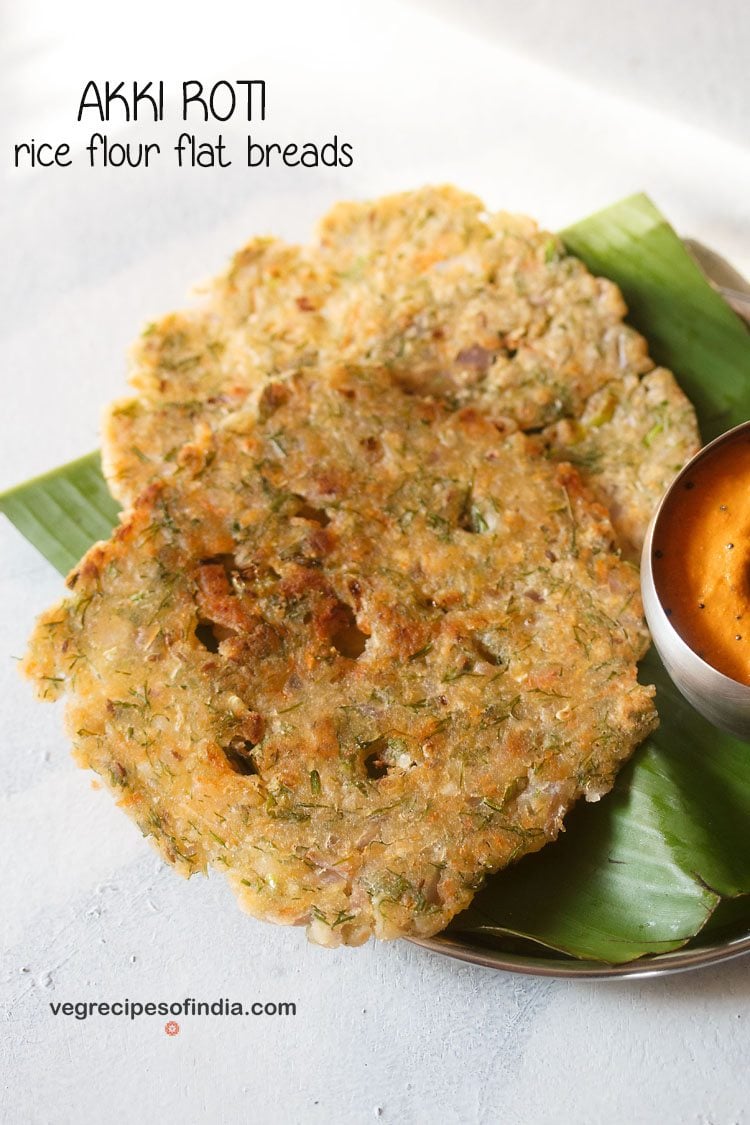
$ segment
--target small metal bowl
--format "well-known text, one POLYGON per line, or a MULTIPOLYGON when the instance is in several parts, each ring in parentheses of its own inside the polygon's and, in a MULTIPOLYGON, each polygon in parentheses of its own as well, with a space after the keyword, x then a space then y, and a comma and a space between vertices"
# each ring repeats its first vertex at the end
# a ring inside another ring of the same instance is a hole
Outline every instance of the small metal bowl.
POLYGON ((715 451, 718 446, 729 443, 744 435, 750 436, 750 420, 726 432, 707 445, 687 463, 663 497, 653 517, 644 542, 641 564, 641 585, 644 610, 655 646, 672 680, 691 705, 714 725, 746 741, 750 741, 750 686, 740 683, 720 672, 705 661, 690 647, 672 624, 659 597, 653 574, 653 542, 663 513, 668 509, 677 489, 698 463, 715 451))

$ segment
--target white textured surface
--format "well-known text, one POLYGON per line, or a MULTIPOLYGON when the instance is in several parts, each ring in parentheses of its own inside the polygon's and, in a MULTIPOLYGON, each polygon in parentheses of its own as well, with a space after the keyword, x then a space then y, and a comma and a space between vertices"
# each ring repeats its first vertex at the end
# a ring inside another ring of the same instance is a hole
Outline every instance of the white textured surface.
POLYGON ((592 84, 666 111, 746 144, 748 139, 747 60, 750 44, 750 9, 744 0, 719 0, 714 5, 697 0, 569 0, 529 0, 504 2, 495 0, 410 0, 480 33, 566 73, 575 74, 592 84))
MULTIPOLYGON (((57 710, 34 705, 10 658, 22 652, 34 614, 60 593, 60 579, 5 522, 0 523, 0 684, 2 779, 0 846, 4 864, 0 1122, 31 1122, 365 1122, 639 1123, 717 1125, 748 1121, 748 962, 656 982, 595 985, 532 980, 459 965, 402 944, 330 952, 309 947, 300 932, 272 929, 239 915, 219 877, 184 883, 162 866, 128 821, 71 765, 57 710), (220 998, 294 1000, 296 1018, 186 1018, 177 1038, 166 1037, 162 1019, 54 1019, 48 1001, 123 999, 220 998)), ((750 152, 640 104, 564 76, 565 58, 549 69, 523 56, 395 0, 374 5, 281 3, 276 6, 212 4, 106 6, 33 0, 6 13, 0 69, 6 103, 2 157, 7 174, 8 141, 30 135, 79 141, 91 131, 70 125, 81 86, 90 77, 264 76, 270 84, 266 140, 327 138, 333 131, 355 143, 355 168, 337 172, 142 172, 103 174, 80 169, 7 175, 2 191, 2 345, 5 397, 0 445, 0 488, 96 446, 100 405, 122 389, 124 348, 141 322, 182 300, 187 284, 209 274, 250 234, 267 230, 303 237, 315 216, 338 198, 450 179, 484 195, 489 205, 527 210, 554 227, 639 188, 649 191, 681 228, 750 267, 750 152)))

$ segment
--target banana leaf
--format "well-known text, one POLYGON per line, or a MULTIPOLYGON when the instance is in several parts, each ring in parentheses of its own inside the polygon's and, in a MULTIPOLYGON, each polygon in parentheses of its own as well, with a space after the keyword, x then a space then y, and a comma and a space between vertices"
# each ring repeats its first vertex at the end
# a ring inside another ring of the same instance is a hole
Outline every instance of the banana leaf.
MULTIPOLYGON (((601 804, 574 810, 561 841, 491 879, 469 909, 452 922, 452 933, 502 947, 517 937, 577 957, 618 963, 682 947, 705 927, 730 915, 736 930, 750 930, 750 891, 750 747, 708 725, 675 689, 653 650, 641 665, 641 679, 656 684, 660 728, 639 750, 601 804)), ((673 370, 695 406, 704 440, 750 418, 750 333, 705 278, 665 218, 645 195, 635 195, 561 232, 567 249, 582 259, 592 271, 617 282, 628 305, 630 322, 647 337, 653 359, 673 370)))
POLYGON ((100 455, 94 452, 0 494, 0 508, 16 527, 58 571, 66 575, 95 541, 108 539, 118 519, 119 506, 111 497, 102 473, 100 455))
POLYGON ((744 324, 711 286, 670 225, 646 195, 636 194, 560 232, 566 248, 582 260, 593 273, 605 276, 618 283, 628 306, 630 322, 647 338, 652 359, 672 370, 696 408, 704 442, 750 417, 750 336, 744 324))
MULTIPOLYGON (((661 726, 621 773, 613 791, 598 804, 578 806, 566 821, 566 833, 552 846, 491 878, 471 906, 448 928, 454 937, 504 949, 531 945, 541 957, 546 952, 615 963, 675 949, 703 934, 750 929, 750 748, 703 721, 677 692, 653 652, 641 665, 642 680, 656 684, 661 726)), ((635 195, 561 232, 564 244, 595 273, 612 278, 624 292, 631 322, 647 337, 654 360, 672 368, 695 405, 705 440, 750 416, 750 335, 717 293, 713 291, 668 223, 645 195, 635 195)), ((108 536, 116 521, 117 506, 107 492, 96 453, 0 495, 0 508, 53 565, 65 574, 92 542, 108 536)))

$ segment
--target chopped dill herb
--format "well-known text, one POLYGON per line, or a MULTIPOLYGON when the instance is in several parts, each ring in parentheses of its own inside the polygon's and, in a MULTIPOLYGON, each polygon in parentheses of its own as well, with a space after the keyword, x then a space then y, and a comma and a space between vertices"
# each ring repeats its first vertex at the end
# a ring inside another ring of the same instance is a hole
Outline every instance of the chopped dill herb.
POLYGON ((347 914, 343 911, 340 911, 335 919, 331 924, 331 928, 335 928, 348 922, 353 920, 356 916, 355 914, 347 914))

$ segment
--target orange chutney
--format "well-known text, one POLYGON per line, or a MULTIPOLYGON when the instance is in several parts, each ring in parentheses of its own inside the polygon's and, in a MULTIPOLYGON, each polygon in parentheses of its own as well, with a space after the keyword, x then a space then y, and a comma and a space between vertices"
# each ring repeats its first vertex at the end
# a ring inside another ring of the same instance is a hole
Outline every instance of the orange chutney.
POLYGON ((697 654, 716 669, 738 682, 750 685, 750 434, 742 433, 709 451, 677 485, 664 506, 653 541, 652 558, 655 586, 663 606, 676 630, 697 654))

